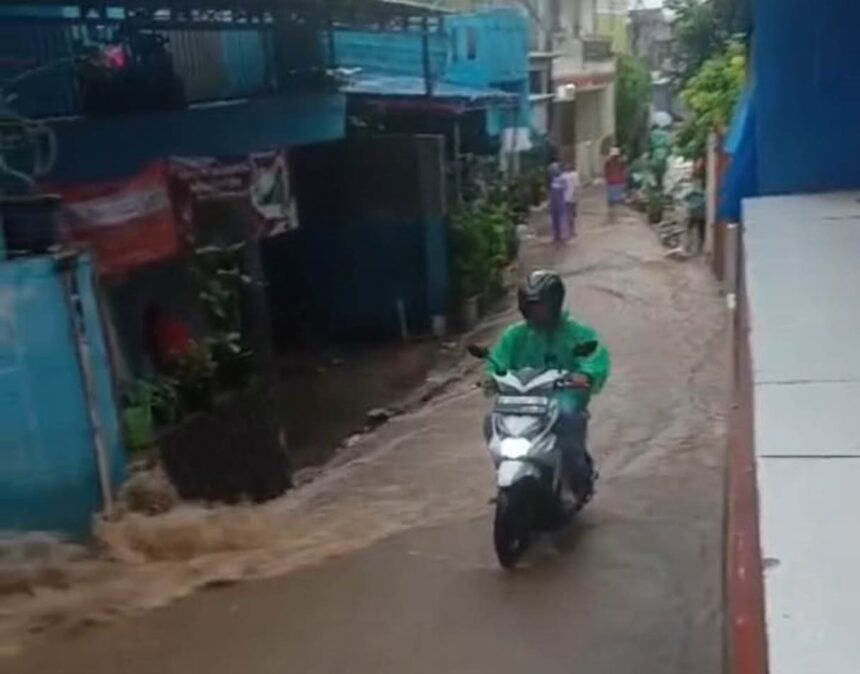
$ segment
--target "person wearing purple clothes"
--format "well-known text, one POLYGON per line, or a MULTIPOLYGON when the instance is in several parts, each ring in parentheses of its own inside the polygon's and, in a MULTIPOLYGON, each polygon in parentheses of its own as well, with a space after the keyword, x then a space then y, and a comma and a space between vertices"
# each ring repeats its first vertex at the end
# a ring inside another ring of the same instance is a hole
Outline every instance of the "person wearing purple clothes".
POLYGON ((577 234, 576 224, 578 192, 580 187, 578 173, 572 165, 568 165, 568 170, 563 173, 566 183, 566 188, 565 199, 569 224, 569 228, 568 232, 570 238, 575 238, 577 234))
POLYGON ((562 243, 568 239, 568 233, 569 219, 566 202, 567 182, 558 163, 553 163, 550 167, 549 201, 550 213, 552 223, 553 239, 554 243, 562 243))

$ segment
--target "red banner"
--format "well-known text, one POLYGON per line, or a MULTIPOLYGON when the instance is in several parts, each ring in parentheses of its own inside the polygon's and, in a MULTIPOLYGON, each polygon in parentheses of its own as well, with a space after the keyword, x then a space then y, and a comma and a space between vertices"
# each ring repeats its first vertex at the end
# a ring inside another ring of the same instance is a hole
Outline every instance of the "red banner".
POLYGON ((89 244, 95 251, 97 266, 102 275, 113 275, 123 273, 140 266, 170 257, 178 253, 180 244, 174 215, 168 194, 165 164, 158 162, 149 166, 138 175, 128 179, 61 188, 59 192, 63 200, 61 218, 63 235, 68 241, 89 244))

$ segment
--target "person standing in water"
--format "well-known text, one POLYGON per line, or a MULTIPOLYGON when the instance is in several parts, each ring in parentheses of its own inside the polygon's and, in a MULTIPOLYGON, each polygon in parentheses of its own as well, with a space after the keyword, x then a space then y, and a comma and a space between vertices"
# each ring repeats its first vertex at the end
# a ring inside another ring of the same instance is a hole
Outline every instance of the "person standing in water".
POLYGON ((567 171, 563 174, 565 181, 565 203, 567 211, 569 227, 569 234, 572 239, 577 236, 576 228, 577 204, 579 185, 579 177, 575 167, 571 165, 567 171))
POLYGON ((549 175, 550 179, 549 188, 549 202, 553 236, 554 243, 559 244, 564 243, 568 237, 568 227, 569 223, 566 200, 567 183, 558 163, 550 164, 549 175))
POLYGON ((627 170, 626 163, 618 147, 613 147, 604 166, 604 176, 607 188, 608 218, 610 222, 614 222, 616 207, 624 203, 626 194, 627 178, 627 170))

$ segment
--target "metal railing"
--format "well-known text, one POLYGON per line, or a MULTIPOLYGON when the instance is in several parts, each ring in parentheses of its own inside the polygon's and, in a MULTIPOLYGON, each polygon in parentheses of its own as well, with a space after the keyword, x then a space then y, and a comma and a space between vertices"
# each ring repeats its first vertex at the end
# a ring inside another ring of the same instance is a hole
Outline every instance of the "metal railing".
MULTIPOLYGON (((316 74, 324 78, 328 66, 323 27, 318 33, 313 27, 268 22, 221 27, 211 23, 196 27, 129 28, 120 22, 67 21, 60 22, 3 18, 0 22, 0 87, 15 96, 13 106, 17 113, 35 118, 87 115, 91 105, 83 78, 83 62, 102 61, 105 54, 116 54, 116 74, 123 65, 139 64, 140 59, 128 50, 129 41, 141 36, 155 37, 163 42, 169 66, 162 74, 171 70, 181 91, 181 105, 250 97, 279 91, 289 85, 288 79, 316 74), (300 31, 309 33, 302 39, 295 39, 300 31), (287 39, 283 38, 282 31, 288 31, 287 39), (32 76, 20 77, 33 71, 32 76)), ((137 79, 146 81, 149 87, 159 87, 158 74, 138 67, 137 79)), ((161 82, 164 87, 174 86, 173 82, 161 82)))

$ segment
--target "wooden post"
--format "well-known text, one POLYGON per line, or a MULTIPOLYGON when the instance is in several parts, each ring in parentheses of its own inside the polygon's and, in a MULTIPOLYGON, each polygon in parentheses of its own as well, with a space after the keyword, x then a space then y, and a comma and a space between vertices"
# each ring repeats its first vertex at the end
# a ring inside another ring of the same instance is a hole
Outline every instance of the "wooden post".
POLYGON ((706 197, 706 219, 705 252, 711 254, 714 249, 714 229, 716 218, 718 200, 719 180, 718 170, 719 162, 719 149, 720 135, 713 131, 708 135, 707 144, 706 165, 705 169, 706 179, 705 191, 706 197))
POLYGON ((456 197, 458 205, 463 206, 463 191, 462 176, 461 153, 462 142, 461 133, 461 126, 460 119, 458 116, 454 123, 453 137, 455 172, 455 181, 456 197))

